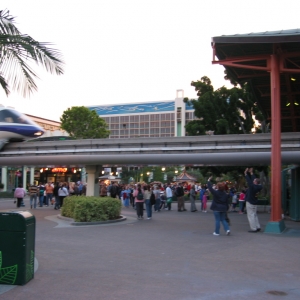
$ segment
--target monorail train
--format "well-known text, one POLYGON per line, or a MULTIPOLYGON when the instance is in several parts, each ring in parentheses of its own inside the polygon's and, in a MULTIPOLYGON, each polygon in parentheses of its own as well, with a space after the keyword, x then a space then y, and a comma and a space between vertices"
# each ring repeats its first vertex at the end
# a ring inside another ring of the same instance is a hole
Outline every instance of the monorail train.
POLYGON ((42 136, 44 134, 44 130, 38 125, 26 116, 22 114, 14 109, 9 107, 0 106, 0 151, 6 143, 11 142, 18 142, 42 136))

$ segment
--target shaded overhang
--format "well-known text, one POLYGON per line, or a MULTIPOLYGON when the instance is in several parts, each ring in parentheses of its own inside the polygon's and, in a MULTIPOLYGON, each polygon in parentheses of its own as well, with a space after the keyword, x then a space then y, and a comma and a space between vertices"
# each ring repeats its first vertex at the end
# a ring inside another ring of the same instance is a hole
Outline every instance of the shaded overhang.
POLYGON ((230 79, 240 83, 248 82, 259 105, 267 120, 271 121, 271 97, 270 74, 270 55, 277 54, 280 60, 280 82, 281 132, 300 132, 300 29, 289 30, 255 33, 218 36, 212 38, 213 56, 213 64, 220 64, 224 66, 230 79))

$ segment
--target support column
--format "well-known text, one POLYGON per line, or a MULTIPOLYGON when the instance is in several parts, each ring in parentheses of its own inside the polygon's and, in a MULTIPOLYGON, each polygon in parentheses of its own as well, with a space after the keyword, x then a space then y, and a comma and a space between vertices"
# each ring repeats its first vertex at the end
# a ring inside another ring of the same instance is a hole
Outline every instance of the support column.
POLYGON ((279 57, 276 53, 271 56, 271 71, 270 75, 271 85, 271 134, 272 145, 271 156, 271 219, 268 223, 265 229, 265 232, 270 233, 282 233, 285 229, 285 225, 282 219, 281 198, 281 112, 280 101, 281 103, 280 94, 280 82, 279 61, 279 57))
POLYGON ((30 169, 30 180, 29 184, 32 185, 30 184, 35 184, 34 179, 34 173, 35 169, 36 168, 32 167, 30 169))
POLYGON ((97 170, 96 166, 86 166, 87 182, 87 188, 86 195, 89 196, 99 196, 99 190, 98 177, 97 170), (95 182, 96 180, 98 188, 98 193, 96 193, 95 182))
POLYGON ((22 185, 25 190, 27 189, 27 167, 25 166, 23 166, 22 169, 23 180, 22 185))
POLYGON ((8 184, 7 179, 7 167, 2 167, 1 173, 2 175, 1 179, 1 183, 3 183, 4 187, 2 191, 7 191, 8 184))

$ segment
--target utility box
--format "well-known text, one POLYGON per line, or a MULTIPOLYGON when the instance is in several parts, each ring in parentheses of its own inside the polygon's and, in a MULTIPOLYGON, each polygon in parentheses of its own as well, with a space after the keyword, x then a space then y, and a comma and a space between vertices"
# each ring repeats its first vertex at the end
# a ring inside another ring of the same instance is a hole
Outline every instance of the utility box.
POLYGON ((24 285, 34 277, 34 266, 35 244, 35 231, 36 223, 35 218, 29 211, 20 211, 8 212, 0 211, 0 284, 13 285, 24 285))
POLYGON ((298 167, 291 170, 291 174, 292 182, 291 190, 290 209, 290 216, 291 220, 296 221, 300 221, 300 184, 299 186, 300 180, 300 168, 298 167))

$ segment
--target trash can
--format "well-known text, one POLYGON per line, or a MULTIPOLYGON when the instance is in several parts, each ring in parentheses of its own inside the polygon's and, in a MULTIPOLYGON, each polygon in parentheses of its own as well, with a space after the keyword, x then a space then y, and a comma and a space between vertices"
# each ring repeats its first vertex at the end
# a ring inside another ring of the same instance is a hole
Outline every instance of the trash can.
POLYGON ((6 212, 2 211, 0 214, 0 284, 13 285, 24 285, 34 277, 35 232, 35 217, 30 212, 22 211, 6 212))

